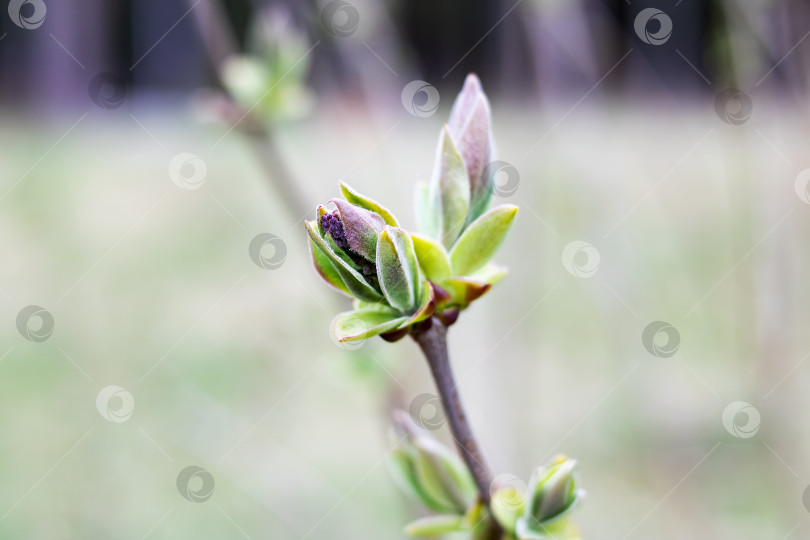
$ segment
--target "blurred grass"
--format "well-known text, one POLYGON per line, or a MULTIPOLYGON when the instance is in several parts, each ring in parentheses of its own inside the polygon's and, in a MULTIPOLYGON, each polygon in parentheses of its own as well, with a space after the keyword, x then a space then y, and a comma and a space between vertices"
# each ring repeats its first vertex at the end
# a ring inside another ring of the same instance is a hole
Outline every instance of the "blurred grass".
MULTIPOLYGON (((2 537, 248 538, 400 538, 402 526, 419 512, 393 486, 382 462, 388 450, 386 411, 393 400, 402 406, 432 386, 414 344, 371 341, 355 352, 336 347, 328 333, 329 321, 346 303, 321 284, 310 268, 301 221, 278 200, 237 133, 210 149, 223 133, 175 112, 132 111, 151 136, 125 113, 92 112, 49 151, 80 115, 49 126, 9 118, 1 128, 0 205, 0 239, 5 263, 0 268, 0 312, 2 409, 0 527, 2 537), (205 184, 197 191, 182 191, 168 179, 168 161, 180 151, 197 153, 209 167, 205 184), (174 484, 179 470, 192 463, 209 469, 217 482, 213 497, 202 505, 181 499, 174 484), (28 343, 15 330, 15 316, 28 304, 42 305, 56 318, 55 334, 45 343, 28 343), (133 393, 136 412, 125 424, 107 423, 96 410, 96 393, 113 383, 133 393), (260 231, 278 234, 289 248, 283 267, 270 271, 257 268, 248 257, 247 244, 260 231)), ((677 110, 616 104, 582 105, 558 124, 568 108, 534 111, 495 104, 499 156, 521 171, 520 188, 508 201, 521 205, 518 225, 497 259, 511 268, 511 275, 467 312, 451 333, 451 352, 471 419, 496 472, 524 476, 553 452, 578 457, 589 498, 577 517, 587 538, 781 538, 806 516, 800 500, 806 481, 808 367, 803 365, 779 382, 806 354, 807 207, 794 194, 793 181, 804 163, 808 138, 797 119, 765 104, 745 127, 728 126, 715 117, 711 102, 677 110), (760 431, 752 440, 733 439, 719 420, 726 405, 735 400, 749 401, 763 414, 760 431), (601 268, 591 279, 575 279, 561 265, 561 251, 573 240, 587 240, 601 252, 601 268), (681 347, 671 359, 652 358, 641 344, 641 331, 653 320, 667 320, 680 331, 681 347)), ((338 177, 385 203, 410 227, 412 185, 429 177, 442 112, 427 120, 389 111, 374 118, 326 105, 316 118, 284 129, 279 142, 312 205, 337 195, 338 177)))

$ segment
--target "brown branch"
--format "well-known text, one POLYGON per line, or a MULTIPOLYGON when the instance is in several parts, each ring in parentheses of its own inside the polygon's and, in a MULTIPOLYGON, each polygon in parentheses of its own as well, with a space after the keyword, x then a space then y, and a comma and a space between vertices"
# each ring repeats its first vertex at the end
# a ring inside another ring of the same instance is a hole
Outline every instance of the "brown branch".
MULTIPOLYGON (((492 476, 473 434, 459 395, 450 364, 446 340, 446 327, 438 320, 433 318, 429 329, 412 334, 413 338, 418 344, 428 363, 443 405, 450 429, 460 454, 470 471, 477 487, 480 501, 490 507, 490 487, 492 476)), ((495 519, 490 517, 484 538, 495 540, 501 538, 501 531, 495 519)))

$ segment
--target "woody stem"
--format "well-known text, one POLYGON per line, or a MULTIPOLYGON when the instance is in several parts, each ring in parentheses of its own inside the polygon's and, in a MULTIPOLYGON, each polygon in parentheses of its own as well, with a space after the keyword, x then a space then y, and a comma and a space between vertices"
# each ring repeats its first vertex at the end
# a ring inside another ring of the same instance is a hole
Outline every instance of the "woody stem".
MULTIPOLYGON (((426 358, 442 402, 450 429, 459 452, 471 473, 477 488, 480 501, 488 506, 490 502, 490 486, 492 479, 491 473, 474 437, 459 395, 450 364, 446 340, 446 328, 439 320, 434 318, 429 329, 411 334, 426 358)), ((487 537, 494 539, 500 538, 500 529, 493 519, 494 526, 490 525, 487 537)))

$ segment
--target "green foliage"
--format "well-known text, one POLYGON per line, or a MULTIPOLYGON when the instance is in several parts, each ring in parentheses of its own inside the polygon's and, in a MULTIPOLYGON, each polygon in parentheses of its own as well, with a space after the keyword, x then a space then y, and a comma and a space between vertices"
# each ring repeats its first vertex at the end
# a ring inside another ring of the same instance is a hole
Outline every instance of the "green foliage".
POLYGON ((552 538, 575 539, 580 538, 576 529, 566 518, 585 496, 585 491, 577 487, 576 461, 559 455, 550 465, 537 468, 533 474, 528 485, 527 499, 523 515, 516 522, 515 531, 518 538, 543 540, 552 538))
POLYGON ((407 322, 408 318, 400 316, 397 312, 392 310, 388 311, 373 309, 358 309, 340 314, 333 320, 334 333, 340 341, 355 341, 375 336, 395 329, 402 324, 407 322))
POLYGON ((440 536, 448 533, 457 532, 465 530, 465 522, 463 516, 453 515, 438 515, 418 519, 412 522, 405 527, 404 532, 410 536, 418 536, 425 537, 440 536))
POLYGON ((485 174, 487 164, 493 159, 490 108, 477 76, 470 75, 454 104, 448 124, 441 131, 431 185, 418 187, 416 205, 421 234, 403 230, 391 212, 378 202, 341 183, 342 199, 332 199, 337 210, 330 212, 319 206, 314 221, 306 224, 310 236, 313 263, 319 275, 332 287, 365 303, 377 303, 384 309, 375 313, 342 314, 335 321, 334 328, 339 340, 363 339, 381 334, 388 339, 400 338, 410 331, 414 325, 435 314, 446 324, 453 324, 460 311, 484 294, 504 276, 506 270, 489 263, 514 222, 518 207, 506 204, 487 211, 494 181, 485 174))
POLYGON ((419 297, 422 285, 419 275, 419 270, 410 236, 401 229, 394 227, 386 226, 379 236, 376 253, 376 260, 380 285, 389 304, 406 313, 412 312, 419 297))
POLYGON ((511 205, 504 205, 495 208, 480 217, 469 226, 453 247, 450 253, 451 266, 454 274, 463 276, 472 274, 484 266, 492 257, 504 239, 512 224, 518 208, 511 205))
POLYGON ((432 238, 413 233, 411 235, 414 246, 416 256, 425 275, 431 282, 440 283, 451 275, 450 259, 446 251, 442 245, 432 238))
POLYGON ((298 118, 313 108, 314 96, 305 83, 309 67, 307 50, 310 46, 305 33, 295 27, 287 14, 277 10, 272 10, 257 20, 251 29, 247 46, 249 52, 227 58, 220 69, 220 75, 226 89, 233 99, 245 109, 253 112, 262 120, 271 123, 298 118))
POLYGON ((379 215, 387 224, 393 227, 398 227, 399 225, 393 214, 379 203, 358 193, 342 181, 340 184, 342 194, 348 202, 375 213, 379 215))
POLYGON ((569 519, 560 519, 560 520, 540 526, 536 529, 527 529, 517 533, 516 537, 520 540, 581 540, 582 536, 577 526, 569 519))
POLYGON ((341 285, 333 285, 342 290, 346 290, 354 297, 364 301, 374 302, 382 299, 382 294, 369 283, 352 263, 348 255, 329 238, 319 235, 317 229, 309 221, 305 225, 310 236, 313 255, 313 262, 320 275, 336 275, 340 277, 341 285), (330 269, 328 263, 332 265, 330 269))
POLYGON ((475 275, 491 260, 513 223, 518 208, 510 205, 500 206, 487 212, 493 189, 493 179, 486 172, 487 165, 495 159, 489 103, 477 77, 469 75, 461 92, 454 103, 448 123, 440 134, 434 171, 429 185, 417 187, 416 208, 417 219, 422 235, 412 235, 420 265, 426 276, 436 288, 436 312, 447 320, 485 293, 504 275, 503 270, 475 275))
POLYGON ((440 239, 443 245, 449 249, 457 239, 464 227, 470 207, 470 187, 465 165, 453 140, 446 125, 442 131, 437 152, 436 163, 430 188, 429 195, 431 202, 431 218, 439 224, 431 228, 440 230, 440 239))
MULTIPOLYGON (((421 233, 407 232, 386 207, 341 183, 343 198, 330 201, 337 209, 330 211, 319 205, 314 221, 306 222, 314 266, 321 277, 332 287, 354 298, 354 310, 337 315, 332 326, 339 341, 361 340, 380 335, 391 342, 404 336, 433 315, 448 327, 468 305, 491 289, 506 273, 505 269, 490 262, 513 225, 518 207, 506 204, 487 210, 494 186, 485 171, 493 158, 490 107, 477 78, 471 74, 454 104, 448 123, 441 132, 431 184, 417 188, 416 209, 421 233)), ((392 452, 392 468, 402 487, 436 515, 420 518, 406 527, 405 532, 415 536, 437 536, 457 532, 467 533, 472 540, 489 538, 496 522, 504 532, 504 538, 526 540, 579 540, 579 531, 566 517, 585 495, 576 485, 575 461, 562 457, 534 472, 526 494, 510 487, 494 490, 490 506, 482 505, 472 473, 458 455, 415 426, 408 414, 395 414, 395 430, 400 439, 392 452)))
POLYGON ((333 324, 335 334, 340 341, 353 341, 388 333, 400 337, 414 325, 434 314, 433 288, 422 276, 410 235, 395 225, 397 221, 392 214, 378 203, 360 194, 345 184, 340 185, 347 200, 333 199, 336 210, 330 213, 323 207, 317 208, 315 221, 304 223, 309 234, 313 263, 319 275, 334 288, 356 299, 355 309, 337 316, 333 324))
POLYGON ((491 509, 493 514, 506 533, 514 535, 517 522, 524 512, 526 501, 525 494, 514 486, 507 486, 498 489, 492 494, 491 509))
POLYGON ((394 432, 401 440, 392 453, 392 465, 401 486, 429 509, 448 515, 463 516, 475 501, 476 489, 472 476, 466 466, 456 454, 433 438, 423 430, 417 427, 406 413, 399 411, 395 414, 394 432))

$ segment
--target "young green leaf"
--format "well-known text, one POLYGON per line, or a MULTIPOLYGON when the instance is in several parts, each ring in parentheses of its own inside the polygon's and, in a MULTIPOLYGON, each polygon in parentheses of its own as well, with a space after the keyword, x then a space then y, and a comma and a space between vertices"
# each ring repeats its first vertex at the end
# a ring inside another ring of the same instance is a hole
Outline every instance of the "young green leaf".
POLYGON ((362 266, 350 256, 345 250, 338 246, 334 238, 330 233, 326 233, 323 237, 325 242, 333 254, 339 258, 348 266, 356 271, 361 272, 362 266))
POLYGON ((361 300, 355 298, 352 302, 352 305, 355 310, 373 310, 380 311, 386 313, 399 315, 399 313, 392 308, 386 304, 381 302, 369 302, 361 300))
POLYGON ((512 224, 518 208, 512 205, 503 205, 492 209, 484 214, 472 223, 464 232, 453 247, 450 253, 451 264, 453 275, 465 276, 473 273, 484 266, 492 257, 504 239, 512 224))
POLYGON ((377 241, 376 263, 379 282, 384 294, 390 305, 405 313, 411 313, 416 306, 421 284, 419 280, 417 263, 412 242, 409 235, 399 228, 386 226, 380 234, 377 241))
POLYGON ((321 277, 325 281, 334 288, 350 296, 351 294, 329 258, 315 245, 312 239, 309 240, 310 251, 316 271, 321 277))
POLYGON ((417 300, 417 308, 409 320, 407 324, 414 324, 422 321, 433 315, 435 308, 435 300, 433 290, 429 282, 426 280, 422 282, 420 289, 420 295, 417 300))
POLYGON ((494 516, 503 529, 511 534, 514 534, 517 521, 524 513, 525 505, 525 493, 513 486, 506 486, 498 489, 492 496, 490 505, 491 511, 494 516))
POLYGON ((468 176, 463 160, 446 126, 442 130, 437 151, 436 163, 433 174, 431 198, 439 202, 442 243, 448 248, 453 245, 464 227, 470 203, 470 188, 468 176))
POLYGON ((464 277, 458 278, 449 278, 444 280, 439 284, 450 296, 450 305, 455 305, 463 308, 475 300, 482 296, 491 289, 491 285, 487 283, 464 277))
POLYGON ((369 338, 394 329, 406 321, 408 317, 403 317, 391 312, 387 313, 379 310, 355 310, 339 314, 333 321, 333 327, 335 335, 340 342, 347 341, 355 341, 369 338))
POLYGON ((549 523, 537 523, 526 517, 521 517, 517 522, 515 534, 521 540, 582 540, 581 534, 577 526, 569 519, 562 519, 549 523))
POLYGON ((415 450, 406 445, 402 448, 398 447, 393 450, 389 462, 389 466, 395 481, 404 491, 413 496, 429 508, 436 511, 442 511, 442 505, 430 498, 420 486, 416 478, 414 463, 415 463, 415 450))
POLYGON ((449 533, 464 531, 466 527, 463 516, 453 515, 439 515, 422 518, 414 521, 407 525, 404 530, 405 534, 412 536, 420 536, 424 537, 439 536, 449 533))
POLYGON ((439 238, 439 213, 437 207, 437 202, 431 196, 431 189, 426 183, 419 183, 416 187, 414 204, 415 206, 415 215, 418 228, 423 234, 431 238, 439 238))
POLYGON ((492 263, 488 263, 467 277, 471 279, 494 286, 496 284, 507 275, 508 271, 506 268, 492 263))
POLYGON ((427 279, 436 283, 450 276, 450 262, 449 257, 444 247, 438 242, 428 237, 412 233, 411 237, 418 262, 427 279))
POLYGON ((415 462, 415 471, 417 480, 424 491, 434 500, 442 504, 445 512, 463 515, 467 507, 475 497, 476 489, 469 470, 454 453, 434 439, 424 436, 420 436, 411 441, 417 452, 417 458, 415 462))
POLYGON ((343 182, 340 182, 341 191, 344 197, 348 202, 378 214, 382 217, 386 224, 391 226, 398 227, 398 223, 392 213, 380 204, 372 199, 365 197, 343 182))

